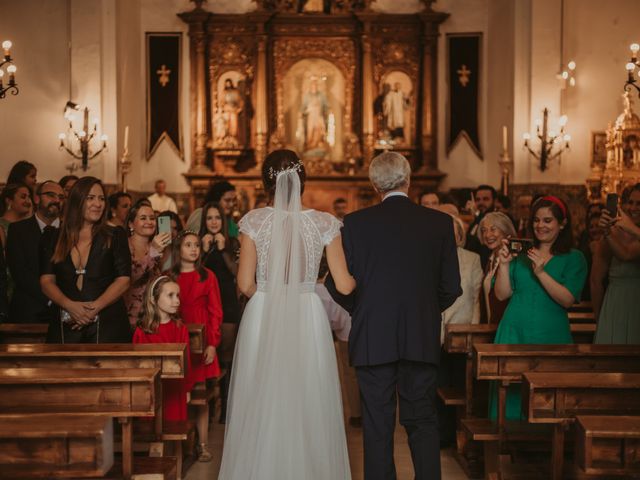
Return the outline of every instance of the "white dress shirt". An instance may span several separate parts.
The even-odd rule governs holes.
[[[57,228],[59,228],[60,224],[60,220],[61,219],[57,218],[49,225],[40,219],[37,213],[35,213],[35,217],[41,232],[45,231],[44,230],[47,226],[51,226]]]
[[[161,212],[167,211],[171,211],[175,213],[178,213],[177,207],[176,203],[170,196],[166,195],[161,196],[155,193],[148,197],[148,198],[154,211]]]

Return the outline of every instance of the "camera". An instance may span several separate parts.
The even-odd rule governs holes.
[[[526,253],[529,250],[534,246],[532,239],[517,238],[513,238],[509,240],[508,248],[509,246],[509,252],[513,255],[518,255],[522,253]]]

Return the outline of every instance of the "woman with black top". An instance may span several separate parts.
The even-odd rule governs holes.
[[[236,279],[238,267],[236,261],[239,244],[238,240],[228,235],[227,220],[220,205],[215,202],[208,202],[203,208],[199,234],[202,243],[203,257],[203,265],[214,273],[218,281],[221,296],[223,315],[223,323],[229,323],[238,324],[240,319],[240,309],[236,284]],[[220,423],[225,423],[228,391],[230,375],[226,375],[222,380],[220,387],[221,399]],[[231,362],[222,362],[221,366],[231,369]]]
[[[104,187],[96,177],[82,177],[74,186],[70,192],[64,215],[65,221],[59,230],[47,229],[42,239],[40,283],[44,294],[60,308],[60,316],[50,324],[47,341],[51,343],[115,343],[131,341],[131,332],[122,295],[129,287],[131,271],[131,257],[125,230],[108,226],[106,222],[106,203]]]
[[[237,239],[229,237],[225,216],[219,204],[210,201],[203,208],[203,214],[199,234],[202,242],[203,256],[203,265],[214,273],[217,278],[220,288],[223,312],[223,323],[238,323],[240,316],[239,305],[236,284],[237,269],[236,256],[239,247]]]

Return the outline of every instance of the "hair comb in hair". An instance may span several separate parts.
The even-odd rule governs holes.
[[[297,162],[291,166],[280,170],[275,170],[271,167],[269,168],[268,173],[269,178],[272,179],[276,178],[281,174],[292,172],[300,172],[302,168],[302,163],[298,161],[299,162]]]

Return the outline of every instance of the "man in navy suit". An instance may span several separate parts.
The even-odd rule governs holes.
[[[328,279],[327,287],[337,301],[352,313],[352,327],[349,339],[350,361],[355,366],[362,398],[365,480],[396,480],[393,450],[397,395],[399,399],[399,418],[407,433],[417,480],[440,478],[440,456],[436,409],[436,381],[440,347],[441,312],[451,305],[461,293],[459,270],[452,218],[441,212],[416,205],[408,199],[411,170],[408,161],[398,153],[386,152],[373,159],[369,171],[370,180],[383,201],[379,204],[345,216],[342,238],[349,269],[357,283],[356,291],[349,297],[341,296],[334,288],[332,279]]]
[[[64,192],[58,183],[49,180],[38,185],[35,194],[36,211],[33,216],[10,225],[7,238],[7,262],[15,287],[9,310],[9,319],[15,323],[49,323],[55,316],[55,309],[51,308],[51,301],[43,294],[40,286],[39,249],[40,239],[45,228],[59,228],[61,211],[64,200]]]

